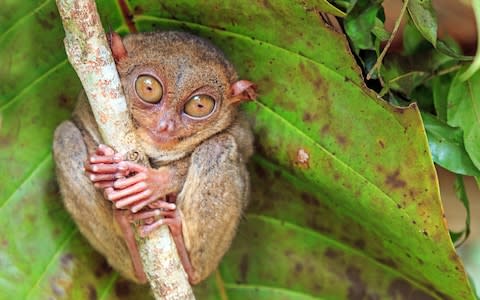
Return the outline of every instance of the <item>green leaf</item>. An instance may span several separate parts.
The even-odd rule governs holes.
[[[434,9],[431,0],[409,0],[407,8],[410,17],[413,22],[417,28],[424,37],[427,40],[434,46],[436,46],[437,38],[437,21]]]
[[[448,102],[447,121],[449,125],[459,127],[464,131],[464,142],[466,150],[476,167],[480,169],[480,145],[478,142],[480,139],[480,73],[477,73],[469,79],[465,81],[462,80],[461,75],[464,69],[456,75],[451,85],[448,96]]]
[[[375,29],[378,34],[379,32],[377,15],[382,7],[381,6],[378,1],[361,1],[356,3],[354,7],[349,12],[344,21],[344,25],[345,31],[352,42],[353,46],[357,49],[357,54],[359,49],[369,49],[374,50],[375,48],[374,40],[371,32]]]
[[[457,174],[454,185],[456,195],[463,205],[466,211],[466,215],[465,228],[463,231],[454,233],[452,240],[459,246],[465,242],[468,238],[470,234],[470,227],[471,217],[469,201],[468,196],[466,192],[463,176]],[[461,236],[464,238],[460,241]]]
[[[441,121],[446,122],[447,120],[448,93],[450,88],[450,85],[454,77],[450,75],[446,75],[444,76],[437,76],[432,79],[432,86],[433,100],[436,113],[437,116]]]
[[[411,23],[413,22],[407,22],[403,30],[403,53],[405,56],[409,56],[431,47],[424,47],[427,42],[423,37],[419,30]]]
[[[461,77],[462,80],[467,80],[475,74],[480,68],[480,0],[473,0],[472,2],[472,6],[475,14],[477,30],[477,50],[474,61],[472,63]]]
[[[234,243],[215,274],[195,290],[198,299],[377,299],[388,298],[441,299],[472,299],[473,295],[461,263],[453,248],[443,219],[436,178],[419,112],[414,105],[404,110],[390,106],[365,87],[359,70],[343,36],[329,29],[317,15],[323,1],[309,2],[308,7],[297,1],[132,1],[128,4],[138,29],[171,28],[187,30],[213,40],[237,66],[240,76],[255,82],[259,85],[259,100],[244,106],[252,121],[256,135],[257,153],[251,165],[252,189],[251,203]],[[0,54],[2,82],[0,89],[0,158],[2,162],[0,178],[0,289],[6,299],[38,299],[59,298],[82,299],[151,299],[146,288],[127,283],[106,266],[105,260],[87,245],[62,207],[53,176],[53,163],[50,155],[53,130],[62,119],[67,119],[81,86],[66,61],[62,43],[64,35],[52,0],[33,4],[25,2],[26,9],[20,9],[17,0],[2,5],[2,13],[14,11],[15,21],[0,22]],[[98,1],[100,12],[112,27],[124,31],[126,26],[115,1]]]
[[[434,162],[454,173],[473,176],[480,176],[480,170],[476,168],[465,149],[463,141],[463,133],[461,129],[451,127],[428,113],[421,113],[427,134],[430,149]]]

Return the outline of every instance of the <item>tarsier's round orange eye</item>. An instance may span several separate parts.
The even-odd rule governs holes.
[[[150,103],[156,103],[160,101],[163,95],[163,89],[159,81],[155,78],[149,75],[140,75],[136,80],[135,85],[135,89],[138,96],[143,100]]]
[[[206,116],[210,114],[214,110],[215,104],[215,100],[211,96],[205,95],[196,95],[189,99],[186,103],[184,107],[184,113],[192,117],[197,118],[201,118]]]

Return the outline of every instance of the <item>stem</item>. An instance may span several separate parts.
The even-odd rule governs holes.
[[[64,42],[68,58],[78,75],[82,83],[103,139],[108,144],[121,153],[126,153],[130,159],[142,162],[146,165],[148,161],[140,148],[136,139],[120,80],[95,4],[94,0],[57,0],[57,6],[61,15],[66,35]],[[195,299],[186,274],[183,269],[167,226],[163,226],[145,238],[136,237],[138,243],[144,269],[156,299]]]
[[[404,2],[400,12],[399,16],[396,21],[393,29],[389,39],[386,45],[377,59],[376,63],[375,64],[369,72],[366,77],[367,80],[370,80],[372,75],[375,71],[376,69],[380,70],[381,65],[386,54],[394,39],[399,28],[409,2],[409,0],[404,0]]]

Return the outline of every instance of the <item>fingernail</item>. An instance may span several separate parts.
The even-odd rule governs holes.
[[[89,177],[91,181],[94,181],[95,179],[95,175],[90,175]]]
[[[171,210],[172,210],[176,209],[176,205],[174,204],[170,204],[169,206]]]
[[[98,167],[97,166],[93,166],[92,169],[95,173],[96,172],[98,171]]]
[[[94,157],[90,158],[90,162],[93,163],[97,162],[96,161],[96,158],[92,158]]]

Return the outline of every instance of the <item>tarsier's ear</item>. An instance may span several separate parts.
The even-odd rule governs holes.
[[[115,61],[117,63],[121,60],[127,57],[128,54],[125,48],[121,38],[120,35],[115,32],[111,32],[107,34],[108,41]]]
[[[238,103],[246,101],[255,100],[256,98],[256,85],[253,83],[247,80],[241,80],[234,82],[231,86],[231,93],[232,97],[229,99],[231,103]]]

